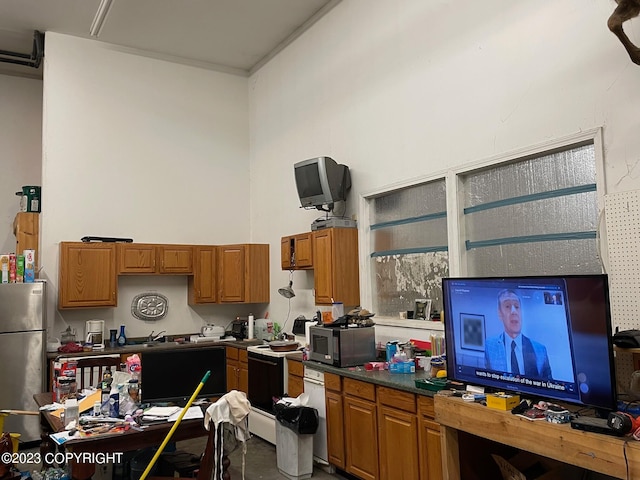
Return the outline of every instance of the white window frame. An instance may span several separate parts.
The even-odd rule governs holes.
[[[606,186],[604,164],[602,126],[559,138],[497,155],[457,167],[387,185],[362,193],[359,200],[358,217],[361,221],[359,227],[360,277],[360,284],[368,286],[361,290],[361,305],[373,305],[373,286],[371,282],[371,264],[369,256],[371,243],[371,231],[369,223],[371,209],[370,199],[401,189],[432,181],[445,179],[446,194],[447,228],[449,267],[449,273],[453,278],[467,275],[467,265],[463,211],[463,197],[464,193],[462,177],[471,172],[538,155],[539,156],[554,150],[567,148],[583,142],[593,142],[595,158],[597,207],[599,219],[604,208],[604,198],[606,194]],[[437,327],[428,322],[393,319],[389,317],[376,317],[376,323],[383,325],[428,329]]]

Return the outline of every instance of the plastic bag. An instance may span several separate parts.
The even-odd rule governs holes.
[[[288,407],[277,404],[275,405],[276,415],[275,413],[276,418],[281,424],[299,434],[314,434],[317,430],[319,422],[319,417],[317,409],[310,407],[298,406]]]

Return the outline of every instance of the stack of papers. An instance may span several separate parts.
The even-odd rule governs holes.
[[[166,421],[173,422],[177,420],[182,410],[180,407],[152,407],[143,413],[143,421]],[[198,406],[191,406],[184,415],[183,419],[205,418],[202,409]]]

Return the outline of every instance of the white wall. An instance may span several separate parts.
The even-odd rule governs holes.
[[[25,185],[41,185],[41,147],[42,125],[42,81],[13,76],[0,75],[0,221],[0,253],[15,252],[16,240],[13,231],[13,221],[20,206],[20,198],[14,194]]]
[[[319,213],[300,210],[293,177],[294,162],[325,154],[351,168],[353,186],[348,203],[348,214],[357,213],[361,194],[397,182],[442,171],[596,127],[604,127],[606,185],[609,193],[637,189],[640,175],[640,136],[638,130],[640,67],[632,64],[619,41],[607,29],[606,22],[615,5],[610,1],[559,0],[530,0],[444,1],[404,0],[400,2],[353,0],[342,3],[250,78],[249,94],[251,133],[251,224],[253,241],[270,243],[275,252],[281,236],[306,231]],[[311,272],[294,272],[293,315],[313,312]],[[271,255],[272,285],[285,285],[289,274],[280,270],[278,255]],[[273,319],[287,316],[287,301],[274,296],[270,309]],[[632,38],[640,38],[640,22],[624,25]],[[360,235],[366,235],[366,219],[360,219]],[[369,279],[363,276],[360,290],[370,288]],[[362,272],[367,252],[360,252]]]
[[[210,307],[190,308],[187,304],[186,276],[121,277],[119,281],[119,302],[118,308],[55,312],[54,306],[57,300],[59,241],[79,241],[85,235],[133,238],[136,242],[218,244],[250,241],[248,183],[249,163],[247,79],[124,53],[105,43],[57,34],[48,33],[46,37],[43,122],[43,204],[41,254],[44,275],[49,281],[51,337],[70,324],[84,335],[84,320],[104,318],[109,329],[125,323],[128,336],[147,335],[151,330],[184,333],[196,331],[207,321],[226,326],[238,314],[246,314],[246,307]],[[135,294],[155,290],[169,297],[169,312],[166,318],[153,324],[140,321],[131,316],[131,301]]]

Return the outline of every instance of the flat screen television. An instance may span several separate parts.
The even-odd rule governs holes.
[[[497,278],[443,278],[444,320],[448,378],[468,383],[488,387],[494,391],[513,391],[529,396],[547,398],[607,410],[616,410],[616,394],[608,284],[607,275],[572,275],[566,276],[511,277]],[[511,342],[515,334],[517,340],[511,353]]]
[[[351,184],[349,168],[345,165],[339,164],[329,157],[318,157],[294,163],[294,173],[297,190],[302,207],[323,210],[326,204],[331,211],[335,202],[346,200]]]
[[[211,375],[200,392],[198,398],[220,397],[226,393],[226,369],[225,348],[221,346],[181,348],[174,350],[161,350],[145,349],[141,356],[141,399],[144,403],[173,402],[184,406],[196,389],[207,371],[211,371]]]

